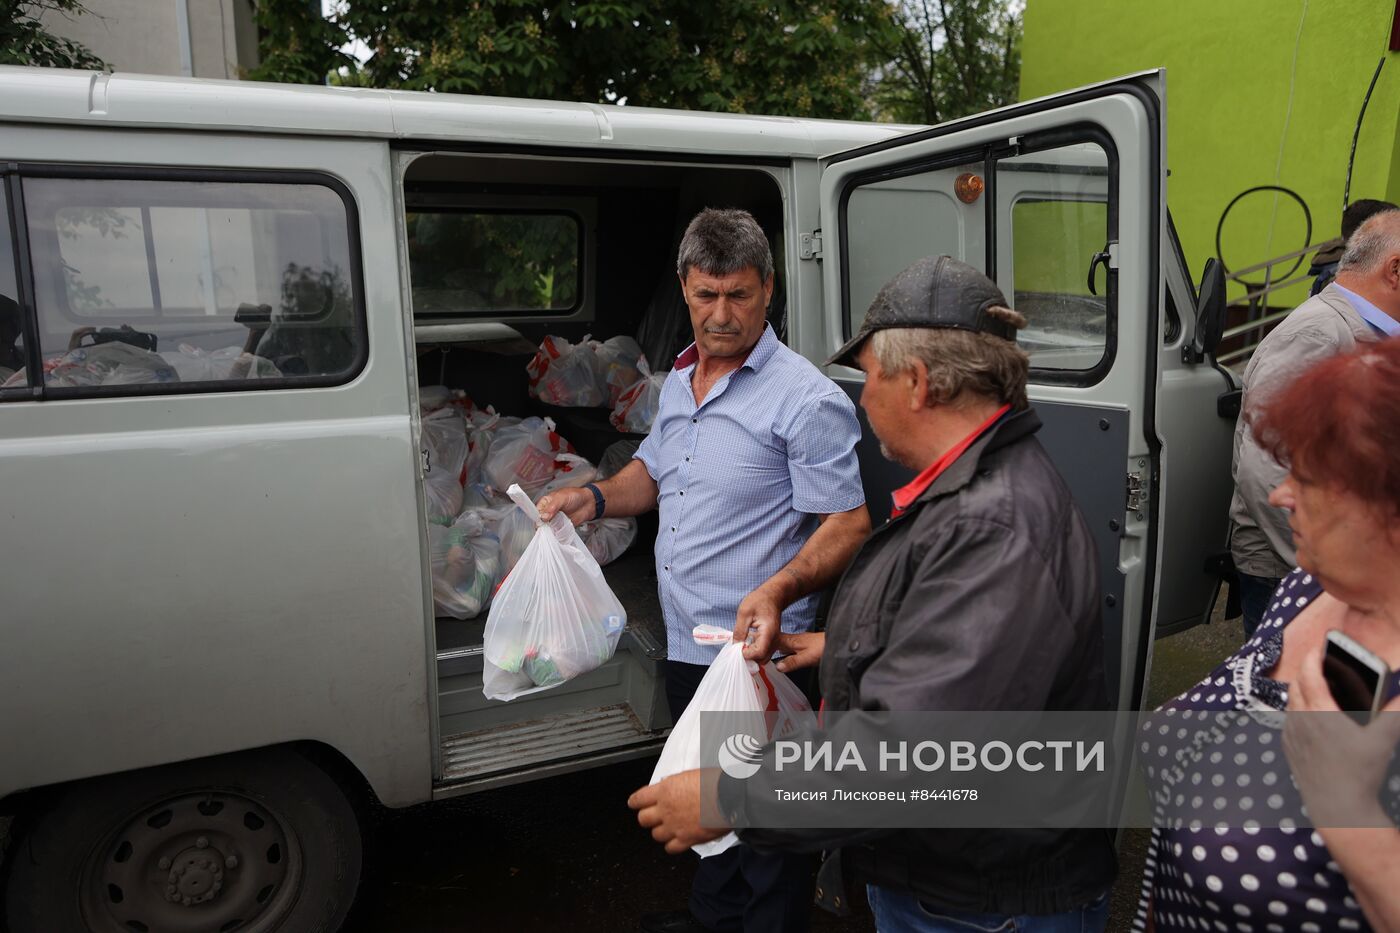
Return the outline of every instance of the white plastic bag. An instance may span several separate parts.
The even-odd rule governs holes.
[[[266,358],[246,352],[240,347],[232,346],[212,351],[206,351],[188,344],[180,344],[176,351],[166,351],[159,354],[178,374],[181,382],[196,382],[250,378],[275,378],[282,375],[275,364]]]
[[[609,419],[618,430],[634,433],[649,433],[658,411],[662,387],[666,378],[666,373],[653,374],[644,358],[637,364],[642,377],[621,394]]]
[[[422,417],[422,450],[425,488],[429,520],[438,524],[450,524],[462,510],[463,476],[469,446],[465,421],[460,412],[449,406]]]
[[[501,576],[500,544],[495,535],[487,529],[481,513],[470,511],[465,513],[450,526],[430,524],[428,528],[434,599],[436,614],[465,620],[475,618],[489,603]]]
[[[637,523],[635,518],[625,517],[623,518],[604,518],[588,522],[579,527],[578,531],[588,549],[600,565],[607,565],[621,556],[631,546],[637,534]]]
[[[770,662],[762,665],[742,658],[743,643],[730,641],[722,648],[700,682],[696,692],[671,731],[650,780],[651,785],[671,775],[702,767],[701,733],[702,713],[728,713],[717,729],[729,736],[720,750],[721,762],[727,754],[739,763],[756,764],[766,743],[816,723],[806,696]],[[739,841],[733,832],[719,839],[692,847],[703,858],[721,853]],[[711,718],[706,731],[716,733],[716,724]]]
[[[43,367],[45,384],[54,387],[80,387],[180,382],[179,372],[158,354],[118,340],[106,343],[72,349],[56,360],[46,362]],[[6,387],[26,384],[26,370],[21,368],[5,381]]]
[[[559,337],[546,336],[536,354],[527,365],[530,395],[549,404],[574,407],[589,407],[602,406],[608,398],[603,366],[587,337],[578,344],[571,344]]]
[[[517,424],[497,427],[482,465],[481,480],[498,489],[506,489],[513,484],[519,484],[528,495],[534,496],[556,476],[556,459],[561,453],[573,453],[572,447],[555,432],[553,419],[531,417]]]
[[[605,403],[608,407],[614,406],[623,392],[641,377],[638,365],[643,356],[641,348],[631,337],[617,336],[593,345],[599,361],[602,377],[608,393]]]
[[[489,699],[507,700],[553,687],[593,669],[610,659],[626,622],[626,611],[606,583],[599,566],[585,548],[567,517],[560,512],[546,526],[529,497],[517,484],[507,492],[537,527],[533,539],[519,562],[499,588],[489,614],[483,644],[483,694]]]
[[[555,459],[555,475],[540,491],[540,496],[561,488],[580,487],[594,481],[599,477],[596,468],[585,458],[569,453],[561,453]]]

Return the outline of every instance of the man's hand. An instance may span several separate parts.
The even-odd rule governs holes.
[[[775,643],[780,633],[781,615],[787,603],[782,595],[775,593],[770,580],[745,597],[738,607],[734,632],[734,640],[740,642],[752,641],[744,647],[743,654],[746,659],[762,662],[768,660],[772,655]]]
[[[576,527],[593,519],[596,508],[596,504],[592,492],[583,488],[569,487],[556,490],[544,496],[535,505],[540,514],[541,520],[547,523],[561,510]]]
[[[1314,824],[1320,829],[1390,825],[1376,798],[1400,738],[1400,696],[1387,703],[1375,721],[1364,727],[1340,712],[1323,675],[1323,648],[1315,649],[1303,659],[1296,682],[1291,685],[1282,742],[1297,786]]]
[[[823,656],[825,644],[825,633],[818,632],[794,633],[780,633],[776,642],[776,650],[788,655],[777,662],[775,666],[780,672],[788,673],[801,669],[819,665]]]
[[[653,839],[664,844],[666,853],[674,855],[679,854],[698,844],[718,839],[726,834],[728,828],[712,829],[701,825],[701,800],[702,788],[713,796],[718,780],[718,769],[697,769],[677,774],[635,791],[628,799],[628,806],[637,811],[638,824],[650,830]]]

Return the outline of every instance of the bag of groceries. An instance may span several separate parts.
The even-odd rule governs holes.
[[[535,525],[534,535],[519,562],[502,583],[488,614],[483,643],[483,694],[489,699],[508,700],[554,687],[598,667],[611,658],[626,623],[626,610],[609,588],[600,569],[563,512],[544,524],[529,496],[516,484],[507,493]]]
[[[572,344],[560,337],[546,336],[536,354],[527,365],[530,395],[548,404],[573,407],[591,407],[602,406],[608,397],[602,364],[586,336],[579,344]]]
[[[465,420],[459,410],[449,405],[422,417],[421,425],[423,468],[429,520],[439,524],[450,524],[462,510],[463,477],[469,446]]]
[[[638,365],[643,356],[640,346],[631,337],[617,336],[594,345],[604,383],[608,394],[604,402],[608,407],[614,406],[623,392],[641,377]]]
[[[495,430],[482,463],[480,480],[497,489],[506,489],[517,482],[528,495],[535,496],[556,477],[558,455],[573,452],[572,446],[555,432],[553,419],[532,417],[515,424],[504,424],[504,420]]]
[[[449,526],[430,524],[428,528],[435,614],[464,620],[475,618],[489,603],[501,576],[500,543],[489,529],[478,511],[467,511]]]
[[[666,378],[666,373],[652,373],[644,357],[638,365],[641,378],[626,389],[618,399],[610,417],[612,424],[620,431],[645,434],[650,432],[658,410],[662,387]]]
[[[623,555],[635,540],[638,528],[636,519],[631,517],[594,519],[578,527],[578,532],[590,552],[600,565],[607,565]]]
[[[712,735],[729,735],[719,753],[753,765],[761,759],[763,748],[773,739],[787,736],[801,728],[816,725],[807,697],[769,661],[761,665],[743,658],[743,643],[733,641],[730,632],[718,630],[718,638],[724,645],[707,670],[691,700],[672,729],[651,777],[651,784],[678,773],[702,767],[701,742],[702,713],[726,713],[718,725],[712,718],[706,728]],[[721,853],[739,841],[733,832],[719,839],[692,847],[703,858]],[[712,644],[714,632],[696,633],[695,640],[702,644]]]

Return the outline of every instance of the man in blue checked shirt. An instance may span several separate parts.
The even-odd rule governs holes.
[[[629,516],[657,507],[661,522],[654,556],[667,632],[666,690],[673,717],[679,717],[720,648],[696,645],[691,630],[703,622],[727,628],[779,620],[783,633],[803,633],[813,626],[819,592],[838,577],[871,528],[854,450],[861,431],[852,401],[812,364],[782,344],[765,320],[774,285],[772,256],[765,233],[747,211],[705,209],[690,222],[679,248],[678,270],[696,341],[679,356],[664,385],[654,427],[632,462],[615,476],[595,485],[552,492],[537,504],[545,520],[562,509],[576,525],[601,516]],[[798,931],[807,929],[815,865],[810,856],[757,852],[741,844],[699,863],[688,910],[643,916],[641,929],[655,933],[699,933],[703,931]]]

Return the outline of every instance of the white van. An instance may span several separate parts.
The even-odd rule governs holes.
[[[786,343],[818,363],[848,339],[878,286],[917,257],[945,252],[987,270],[1026,315],[1041,436],[1087,515],[1100,549],[1110,682],[1123,709],[1141,702],[1153,637],[1204,620],[1219,589],[1207,562],[1224,548],[1234,382],[1213,360],[1220,301],[1197,298],[1165,209],[1163,75],[1147,73],[927,129],[428,94],[0,68],[0,646],[0,807],[13,814],[2,895],[12,933],[336,929],[350,905],[361,869],[357,806],[373,800],[394,808],[657,752],[670,724],[659,679],[666,648],[646,522],[636,546],[605,571],[628,610],[628,628],[613,660],[571,683],[509,703],[486,702],[480,688],[482,622],[433,618],[419,431],[418,387],[445,384],[510,415],[547,414],[590,460],[618,438],[600,409],[543,409],[527,395],[525,363],[543,335],[634,335],[657,361],[689,340],[673,266],[680,230],[702,206],[746,207],[770,235],[779,270],[772,322]],[[900,474],[866,437],[860,453],[875,520]],[[229,369],[226,347],[255,351],[259,366]],[[862,374],[835,366],[828,375],[858,397]]]

